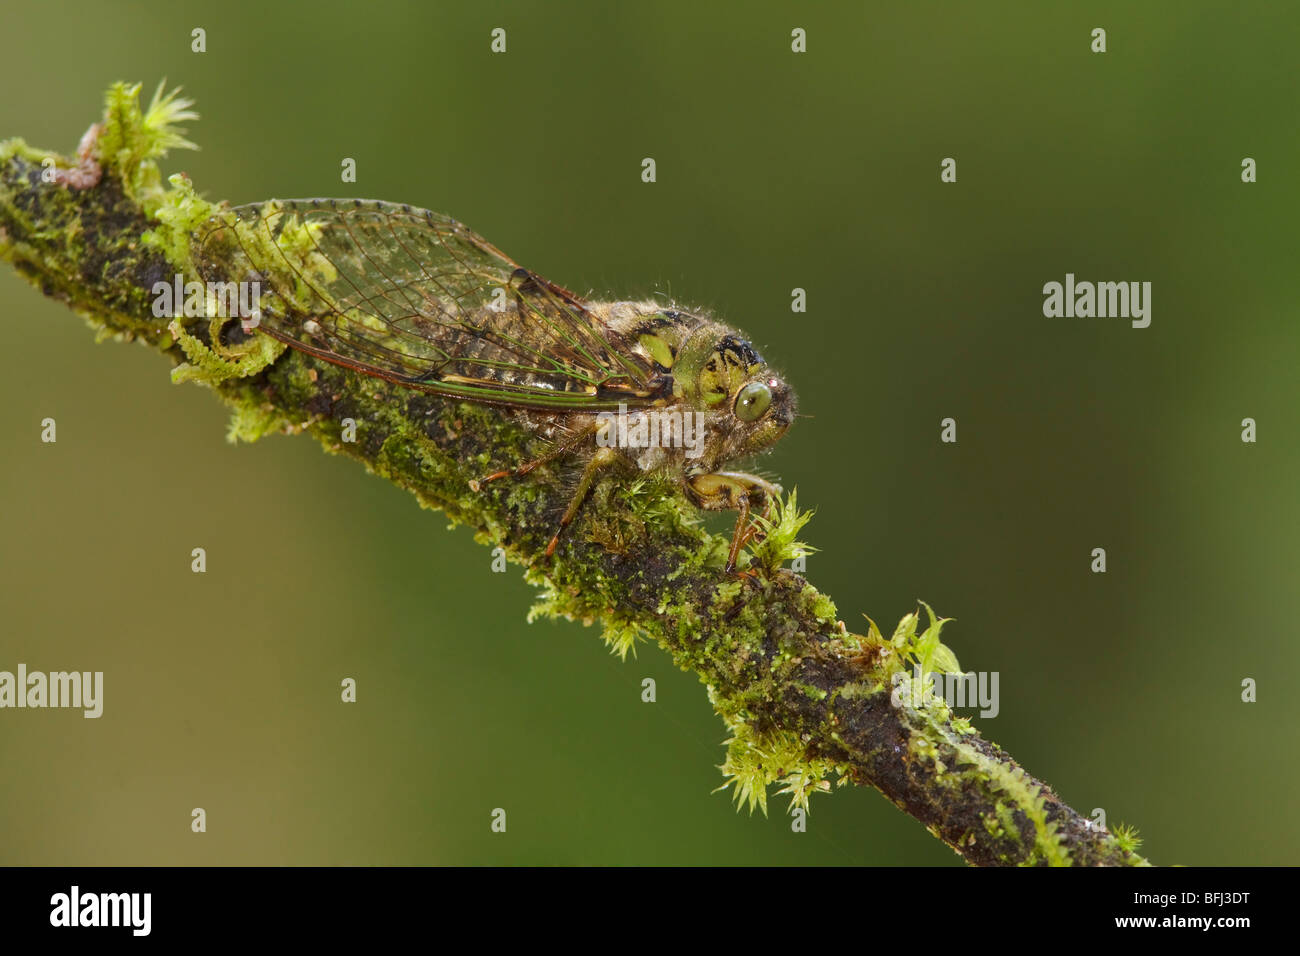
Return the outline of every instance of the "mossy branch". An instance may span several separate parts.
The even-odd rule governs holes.
[[[956,658],[938,639],[943,622],[908,615],[888,639],[871,624],[859,635],[846,628],[831,600],[782,564],[808,548],[794,539],[807,517],[790,497],[773,517],[763,541],[751,547],[747,575],[725,573],[726,541],[703,530],[673,484],[653,477],[613,476],[598,484],[552,561],[543,554],[568,499],[561,464],[473,492],[469,480],[536,452],[527,431],[507,413],[415,392],[283,349],[266,336],[231,336],[224,320],[158,318],[153,311],[155,283],[197,279],[189,251],[189,232],[214,211],[180,175],[163,182],[156,162],[170,148],[188,147],[175,124],[193,118],[188,102],[160,91],[146,110],[138,105],[139,88],[118,84],[109,91],[105,120],[88,131],[76,156],[65,158],[12,139],[0,145],[0,255],[43,291],[85,316],[103,337],[142,341],[173,361],[173,378],[205,384],[233,410],[229,439],[249,442],[274,431],[311,433],[331,452],[348,456],[476,531],[479,540],[500,545],[544,592],[534,612],[603,624],[606,643],[624,656],[640,637],[658,642],[681,668],[696,672],[732,736],[723,770],[738,803],[765,809],[769,785],[806,811],[810,796],[836,782],[873,786],[973,865],[1143,865],[1131,831],[1102,829],[1076,812],[953,713],[943,700],[911,698],[911,666],[956,670]]]

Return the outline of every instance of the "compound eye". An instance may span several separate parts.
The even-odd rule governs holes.
[[[741,421],[750,422],[756,421],[769,409],[772,399],[772,392],[768,386],[760,382],[752,382],[741,389],[736,398],[734,409],[735,414]]]

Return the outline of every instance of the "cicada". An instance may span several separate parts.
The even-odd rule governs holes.
[[[729,464],[767,449],[787,431],[795,414],[795,395],[741,333],[702,314],[649,301],[590,302],[518,264],[456,220],[422,209],[376,201],[318,199],[268,202],[226,209],[195,230],[193,252],[196,269],[207,283],[256,282],[260,290],[256,328],[295,349],[361,373],[438,396],[512,409],[545,444],[541,456],[509,465],[470,483],[477,490],[496,480],[525,474],[544,463],[572,457],[582,462],[581,478],[546,552],[550,556],[602,470],[618,465],[671,475],[700,509],[738,511],[727,562],[734,571],[740,550],[753,534],[752,514],[766,512],[780,488],[759,476],[726,468]]]

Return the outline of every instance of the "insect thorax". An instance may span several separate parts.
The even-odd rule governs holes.
[[[600,310],[610,326],[622,334],[633,350],[653,364],[658,371],[672,376],[674,397],[692,406],[709,409],[723,409],[727,400],[747,380],[761,373],[766,365],[760,354],[734,329],[710,319],[686,311],[663,308],[658,302],[606,302],[592,308]]]

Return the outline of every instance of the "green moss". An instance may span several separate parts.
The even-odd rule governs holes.
[[[198,114],[189,109],[193,102],[179,96],[179,88],[166,93],[160,82],[148,108],[142,111],[139,102],[140,84],[119,83],[114,84],[107,93],[105,119],[98,143],[97,154],[100,162],[123,182],[128,196],[140,202],[150,214],[153,204],[161,201],[160,175],[155,160],[178,148],[195,149],[195,145],[184,138],[178,124],[197,119]]]
[[[185,174],[173,174],[168,181],[172,188],[161,192],[152,212],[158,225],[142,234],[144,245],[157,249],[184,275],[195,275],[191,252],[191,234],[218,211],[217,207],[199,197]]]
[[[616,654],[624,662],[629,652],[636,658],[636,643],[646,639],[637,623],[606,621],[601,637],[612,654]]]
[[[800,690],[810,699],[819,701],[824,699],[829,695],[826,690],[804,683],[794,682],[794,686]]]
[[[826,596],[810,586],[804,590],[804,594],[811,599],[811,612],[819,622],[830,622],[838,620],[838,611],[833,601],[827,595]]]
[[[976,733],[969,720],[964,717],[957,717],[952,720],[951,724],[954,731],[963,735],[972,735]]]
[[[727,742],[727,756],[720,769],[726,779],[716,792],[730,788],[738,810],[747,807],[751,814],[757,806],[767,815],[767,787],[774,784],[779,785],[778,795],[790,795],[790,809],[799,808],[809,812],[811,794],[830,791],[829,775],[836,772],[845,773],[847,768],[825,760],[810,760],[806,757],[804,744],[793,733],[778,731],[764,735],[756,733],[747,722],[728,716],[727,721],[733,735]]]
[[[798,535],[813,517],[814,511],[800,511],[797,504],[797,489],[793,489],[785,499],[778,498],[772,504],[772,513],[769,517],[757,516],[754,523],[764,532],[762,538],[750,549],[756,564],[770,574],[787,562],[815,553],[817,549],[797,539]]]
[[[189,362],[172,369],[173,383],[196,382],[214,387],[233,378],[246,378],[260,373],[276,361],[286,348],[282,343],[267,336],[253,336],[242,353],[220,355],[201,340],[185,332],[178,319],[168,326],[174,341],[180,346]],[[227,321],[239,321],[219,319],[211,321],[209,341],[219,341],[221,326]]]
[[[1117,825],[1114,831],[1114,837],[1117,843],[1125,853],[1135,854],[1141,846],[1143,841],[1139,835],[1137,828],[1122,823]]]

